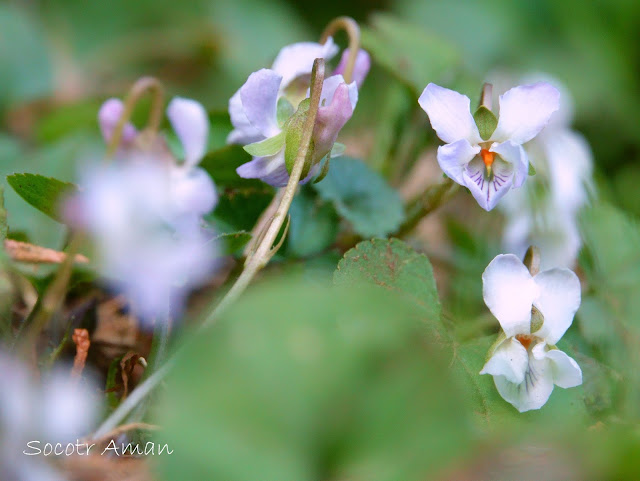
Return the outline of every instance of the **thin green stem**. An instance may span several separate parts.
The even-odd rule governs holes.
[[[46,326],[51,318],[60,308],[64,301],[68,285],[72,272],[76,254],[82,241],[82,235],[76,231],[72,237],[64,260],[60,265],[56,273],[54,278],[40,298],[33,311],[28,318],[20,331],[17,341],[17,347],[23,354],[27,354],[35,344],[40,333]]]
[[[324,44],[330,36],[333,36],[338,30],[344,30],[347,34],[349,38],[349,55],[343,76],[346,83],[351,83],[358,52],[360,47],[360,30],[358,24],[352,17],[342,16],[331,21],[324,30],[321,36],[320,43]]]
[[[242,294],[258,271],[262,269],[275,253],[273,245],[284,222],[287,217],[287,213],[297,189],[310,145],[317,112],[319,107],[321,90],[324,79],[324,59],[316,59],[313,66],[311,86],[311,98],[308,116],[304,124],[302,137],[299,150],[287,185],[284,190],[280,203],[260,242],[257,246],[253,254],[248,260],[241,274],[222,300],[207,317],[203,323],[202,328],[212,325],[219,318],[220,314]],[[155,371],[135,389],[131,393],[113,412],[102,424],[93,435],[92,439],[97,439],[111,432],[118,424],[126,419],[130,412],[138,406],[155,388],[166,376],[175,362],[176,354],[162,366]]]
[[[425,192],[407,206],[407,217],[405,221],[394,235],[394,237],[403,237],[411,233],[421,220],[451,198],[457,191],[459,186],[448,178],[441,183],[430,186],[425,190]]]

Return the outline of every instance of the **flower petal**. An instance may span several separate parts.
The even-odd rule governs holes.
[[[356,82],[358,88],[360,89],[370,69],[371,61],[369,54],[365,50],[359,49],[356,58],[352,74],[352,80]],[[349,49],[345,49],[341,58],[340,62],[333,73],[333,75],[344,74],[347,63],[349,59],[350,51]]]
[[[459,184],[466,185],[463,174],[465,168],[480,151],[480,146],[472,146],[466,139],[462,139],[455,142],[448,144],[439,147],[437,153],[437,159],[440,166],[444,173]]]
[[[564,268],[557,268],[541,272],[533,278],[539,292],[533,303],[545,317],[543,327],[535,334],[543,339],[549,344],[556,344],[572,323],[575,314],[581,302],[581,290],[580,283],[576,275],[571,270]]]
[[[173,211],[177,218],[183,215],[194,214],[199,218],[212,210],[217,202],[217,196],[215,186],[210,176],[202,168],[196,167],[188,169],[173,167],[171,177],[171,196]]]
[[[272,70],[262,69],[251,74],[246,83],[240,88],[240,97],[245,115],[252,126],[266,138],[272,137],[278,134],[280,131],[277,120],[277,103],[282,77]]]
[[[470,101],[468,97],[449,89],[430,83],[424,90],[418,101],[420,105],[428,115],[432,126],[440,139],[447,143],[452,143],[462,139],[468,140],[470,144],[475,145],[482,141],[470,110]]]
[[[571,211],[578,209],[587,202],[587,193],[590,187],[593,167],[593,157],[588,144],[582,135],[567,129],[551,131],[545,130],[538,140],[545,152],[550,172],[551,190],[554,199],[558,206]]]
[[[490,374],[494,376],[503,376],[511,382],[518,384],[524,381],[525,373],[527,369],[529,356],[525,347],[513,337],[507,339],[499,346],[480,372],[480,374]]]
[[[231,122],[234,128],[234,130],[227,136],[227,143],[245,145],[263,140],[264,136],[250,123],[244,111],[240,95],[240,89],[231,98],[229,101],[229,111]]]
[[[265,157],[255,157],[250,161],[238,167],[236,171],[241,178],[256,178],[260,179],[266,183],[275,187],[282,187],[287,184],[289,177],[284,158],[284,148],[281,152],[273,156]]]
[[[557,349],[554,349],[546,353],[546,357],[550,360],[551,367],[553,375],[553,380],[555,384],[562,388],[570,388],[582,384],[582,373],[581,369],[575,360],[562,351]]]
[[[181,142],[185,153],[185,165],[192,167],[196,165],[203,157],[207,146],[209,126],[209,120],[206,112],[203,106],[198,102],[194,100],[184,98],[176,97],[169,104],[167,108],[167,115],[171,123],[173,128]]]
[[[313,42],[303,42],[292,44],[281,49],[272,66],[272,70],[282,76],[282,89],[286,88],[288,84],[298,77],[304,75],[309,75],[313,67],[313,63],[316,58],[323,58],[327,60],[331,58],[338,52],[338,48],[330,36],[325,43],[321,44]]]
[[[499,143],[494,143],[489,150],[498,154],[505,161],[511,164],[514,168],[513,188],[520,188],[528,176],[529,161],[526,153],[521,145],[508,141],[498,144]]]
[[[107,143],[110,142],[111,138],[119,120],[124,110],[124,104],[120,99],[112,98],[104,102],[99,110],[98,117],[99,124],[103,138]],[[137,131],[133,123],[127,122],[123,129],[121,139],[121,145],[127,146],[132,143],[137,135]]]
[[[498,391],[503,398],[514,406],[519,412],[523,412],[536,409],[540,409],[547,401],[553,390],[553,377],[550,364],[547,359],[537,360],[530,357],[528,366],[522,383],[513,383],[509,381],[503,376],[494,376],[494,382]]]
[[[351,117],[353,113],[353,104],[350,98],[350,89],[345,82],[341,82],[331,94],[331,99],[328,105],[323,106],[318,109],[315,126],[313,131],[314,149],[314,159],[318,161],[328,153],[330,152],[335,142],[340,131],[345,124]],[[355,81],[351,84],[355,88]],[[357,98],[357,89],[355,92]]]
[[[527,269],[515,255],[509,254],[501,254],[494,258],[485,270],[482,276],[483,282],[483,297],[486,304],[499,322],[507,337],[512,337],[518,334],[530,334],[531,309],[533,301],[537,294],[537,287]]]
[[[544,127],[548,122],[552,114],[560,107],[560,95],[558,90],[547,82],[540,82],[536,84],[514,87],[499,97],[500,110],[497,128],[490,139],[501,142],[510,140],[517,144],[522,144],[534,138]]]
[[[492,177],[487,177],[485,166],[481,158],[476,157],[467,165],[463,171],[463,181],[481,207],[488,211],[494,208],[499,200],[508,193],[512,186],[514,175],[514,166],[502,159],[496,158],[492,166]]]

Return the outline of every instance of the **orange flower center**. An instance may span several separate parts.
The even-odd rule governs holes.
[[[481,149],[480,154],[483,161],[489,172],[493,163],[495,159],[495,153],[490,151],[486,149]]]
[[[535,337],[536,336],[520,334],[515,336],[518,341],[528,350]]]

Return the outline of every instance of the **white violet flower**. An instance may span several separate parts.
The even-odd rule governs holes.
[[[552,114],[559,106],[559,91],[549,83],[541,82],[536,84],[514,87],[499,97],[499,118],[483,106],[473,116],[470,110],[470,99],[462,94],[431,83],[426,87],[419,99],[419,103],[428,115],[432,126],[438,135],[446,144],[438,148],[437,156],[440,167],[452,180],[468,188],[481,207],[488,211],[512,188],[518,188],[525,182],[529,169],[529,161],[522,145],[532,139],[544,128]]]
[[[483,273],[483,296],[486,304],[499,322],[504,333],[490,352],[490,357],[479,374],[492,374],[497,389],[501,396],[521,412],[541,408],[547,401],[555,385],[564,388],[576,387],[582,383],[582,372],[577,362],[555,346],[570,326],[581,301],[580,283],[576,275],[568,269],[559,268],[543,271],[533,276],[520,260],[512,254],[496,256]]]
[[[208,135],[208,120],[204,107],[192,100],[176,98],[169,103],[167,114],[182,145],[185,159],[182,164],[177,163],[161,138],[149,149],[138,148],[136,144],[137,131],[130,123],[125,126],[123,140],[115,160],[109,165],[86,166],[81,173],[82,192],[65,205],[65,216],[70,224],[89,233],[96,247],[96,261],[103,276],[113,285],[126,293],[131,300],[135,311],[144,322],[155,318],[166,320],[170,314],[179,315],[188,291],[204,282],[214,271],[216,264],[216,247],[202,226],[202,217],[215,206],[217,199],[214,185],[208,174],[197,165],[205,153]],[[118,99],[110,99],[100,108],[99,119],[105,140],[109,141],[124,107]]]

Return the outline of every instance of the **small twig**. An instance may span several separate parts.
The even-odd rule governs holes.
[[[71,378],[79,378],[85,366],[90,346],[89,332],[85,329],[75,329],[72,336],[72,340],[76,346],[76,353],[71,374]]]
[[[8,239],[4,239],[4,247],[6,252],[12,260],[20,262],[35,263],[55,263],[60,264],[66,259],[67,255],[66,253],[47,248],[24,242]],[[80,254],[75,254],[75,263],[88,263],[89,259],[85,256]]]

